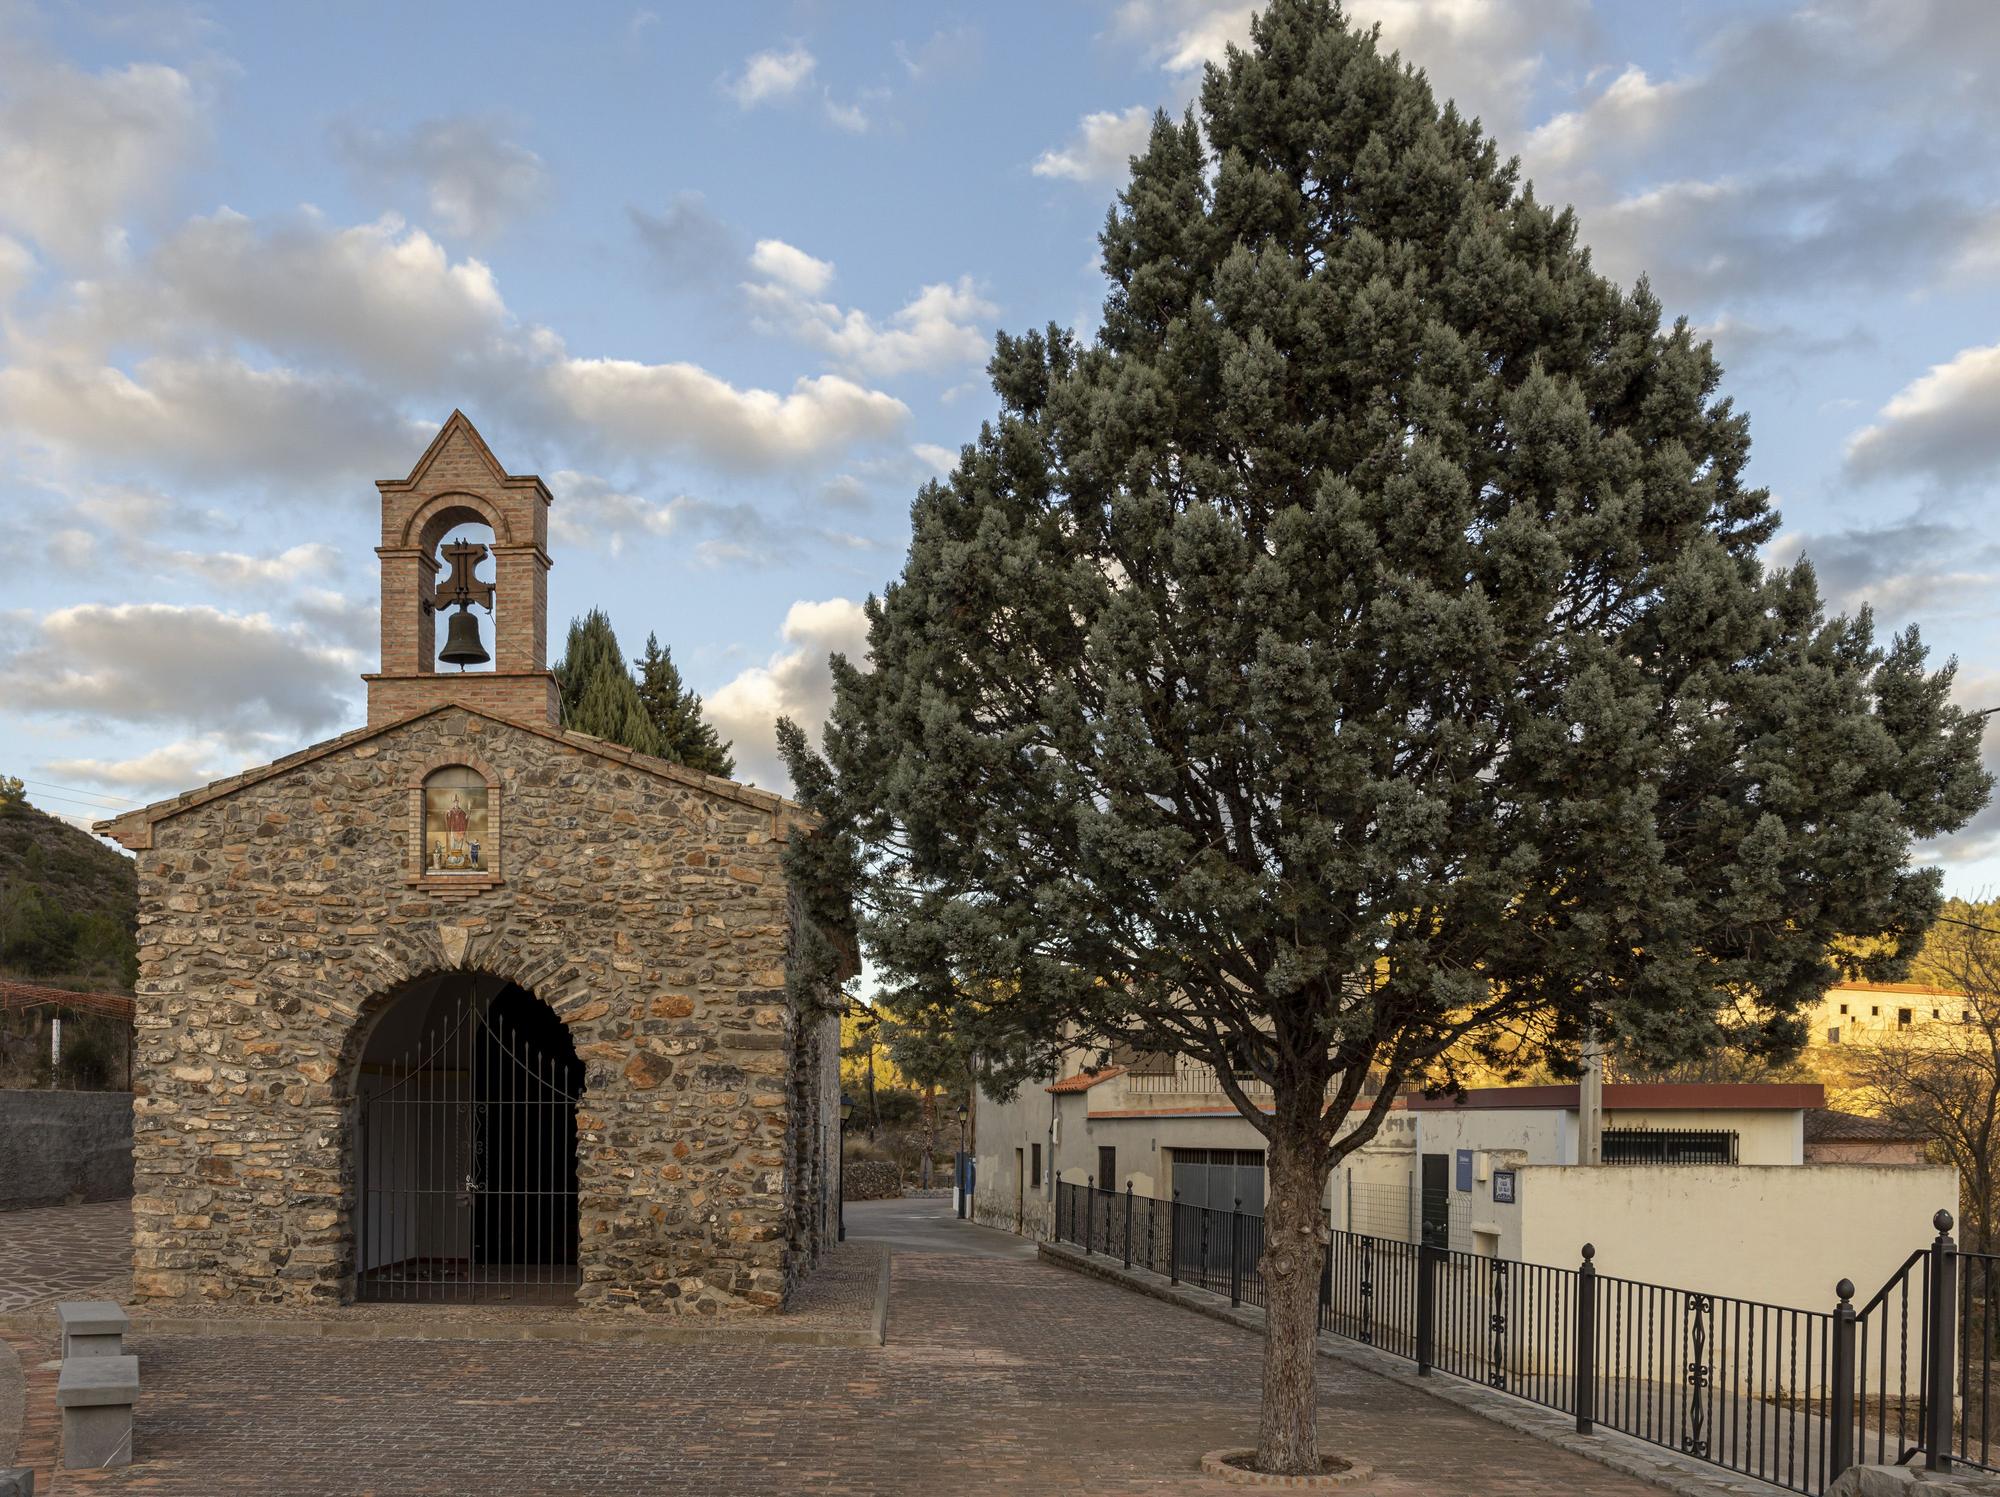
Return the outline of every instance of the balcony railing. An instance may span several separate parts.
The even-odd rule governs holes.
[[[1140,1096],[1205,1097],[1222,1098],[1226,1095],[1213,1067],[1184,1056],[1174,1056],[1172,1073],[1147,1074],[1128,1070],[1123,1079],[1128,1094]],[[1254,1097],[1269,1097],[1272,1091],[1266,1083],[1250,1078],[1239,1078],[1239,1083],[1247,1094]]]

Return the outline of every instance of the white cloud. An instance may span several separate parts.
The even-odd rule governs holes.
[[[0,68],[0,218],[61,259],[89,261],[115,251],[123,241],[122,223],[130,212],[160,200],[202,132],[202,106],[188,77],[172,67],[142,63],[91,74],[61,63],[15,55]]]
[[[414,380],[440,376],[461,359],[480,356],[507,322],[507,310],[490,269],[476,258],[453,260],[436,240],[392,215],[361,225],[334,229],[312,213],[258,222],[228,211],[189,221],[162,245],[143,274],[100,294],[100,317],[123,337],[150,320],[166,335],[191,330],[226,334],[276,352],[309,357],[333,355],[372,373]]]
[[[1035,176],[1083,181],[1123,178],[1131,157],[1144,151],[1154,112],[1143,104],[1118,112],[1098,112],[1084,115],[1073,140],[1060,149],[1044,152],[1031,167]]]
[[[833,267],[774,241],[764,241],[751,264],[778,279],[744,286],[761,329],[788,335],[823,351],[842,368],[877,377],[915,371],[936,371],[982,360],[989,351],[987,337],[978,324],[996,315],[998,309],[978,293],[970,277],[927,286],[882,324],[861,311],[814,300],[806,291],[808,276],[794,273],[787,257],[772,256],[768,266],[762,252],[774,246],[820,273],[810,278],[820,284],[831,279]]]
[[[843,597],[792,603],[781,628],[787,647],[773,654],[765,664],[746,669],[705,699],[705,711],[722,737],[733,740],[739,778],[774,787],[788,783],[776,749],[775,724],[778,717],[789,716],[814,738],[833,703],[828,655],[839,652],[858,662],[866,652],[867,622],[862,606]]]
[[[281,552],[262,556],[233,551],[201,552],[182,549],[164,553],[161,559],[178,570],[189,572],[222,587],[298,587],[317,577],[338,571],[342,557],[331,545],[315,542],[292,546]]]
[[[918,443],[910,448],[916,457],[940,476],[949,476],[957,466],[960,455],[958,451],[938,444]]]
[[[546,199],[551,185],[548,171],[538,154],[506,138],[499,121],[466,115],[422,120],[400,133],[343,126],[335,131],[335,144],[355,172],[380,184],[412,179],[422,187],[430,214],[447,232],[468,237],[494,234],[512,220],[537,209]]]
[[[550,537],[555,543],[605,547],[614,556],[621,553],[629,536],[663,537],[672,533],[692,501],[684,495],[661,501],[630,492],[596,475],[563,469],[548,476],[547,482],[557,499],[550,512]]]
[[[71,457],[128,462],[210,481],[275,476],[309,479],[387,471],[428,435],[424,423],[403,421],[377,391],[331,377],[258,367],[230,357],[187,359],[158,357],[142,361],[131,374],[109,367],[30,365],[0,370],[0,415],[42,446]]]
[[[14,298],[32,280],[36,267],[35,257],[26,245],[4,234],[0,234],[0,315],[4,313]]]
[[[310,735],[351,717],[358,694],[359,657],[351,650],[327,647],[302,626],[278,624],[265,614],[232,614],[207,605],[133,604],[87,604],[57,610],[36,621],[26,638],[0,656],[0,695],[12,709],[90,723],[185,724],[203,732],[245,737],[281,727]]]
[[[125,759],[75,758],[51,760],[40,765],[42,771],[58,781],[108,787],[130,792],[142,800],[163,797],[201,786],[259,762],[260,755],[218,735],[208,734],[182,739]]]
[[[1620,138],[1625,145],[1641,144],[1657,135],[1673,117],[1675,101],[1686,97],[1691,86],[1686,82],[1653,82],[1637,64],[1627,66],[1599,96],[1581,109],[1560,113],[1529,133],[1523,154],[1535,165],[1561,169],[1572,165],[1587,152],[1602,146],[1607,139]]]
[[[833,279],[834,267],[831,262],[816,258],[781,240],[764,238],[755,245],[750,260],[751,268],[770,280],[808,296],[819,295]]]
[[[1589,0],[1349,0],[1346,10],[1354,26],[1382,25],[1384,50],[1400,50],[1405,61],[1425,70],[1438,97],[1457,100],[1463,113],[1479,115],[1489,126],[1511,131],[1519,124],[1551,47],[1567,47],[1586,37],[1592,24]],[[1167,72],[1183,78],[1209,63],[1223,63],[1228,45],[1248,46],[1250,16],[1264,6],[1232,0],[1125,0],[1114,15],[1113,31],[1135,42]]]
[[[551,441],[630,461],[676,451],[728,469],[765,469],[818,460],[847,446],[895,436],[909,412],[900,400],[832,374],[799,380],[789,393],[739,388],[692,363],[573,358],[554,331],[513,321],[490,270],[475,258],[453,260],[437,241],[395,218],[334,230],[309,213],[272,223],[226,213],[191,221],[139,267],[76,289],[72,299],[16,341],[14,364],[0,370],[0,418],[32,447],[95,469],[134,463],[201,481],[371,478],[397,469],[431,432],[440,406],[469,401]],[[936,344],[938,308],[926,303],[886,330],[862,322],[836,335],[854,348],[853,367],[905,367]],[[833,268],[773,239],[759,247],[758,263],[800,285],[821,285]],[[131,345],[161,349],[127,367],[106,360]]]
[[[755,54],[747,60],[741,74],[723,86],[742,108],[748,109],[764,103],[786,99],[797,93],[811,77],[816,65],[815,56],[803,46],[794,46],[782,51],[773,49]]]
[[[60,364],[22,365],[0,370],[0,417],[38,445],[62,456],[222,482],[276,477],[315,481],[388,472],[426,441],[434,425],[403,420],[380,391],[331,376],[252,366],[237,357],[157,358],[144,359],[129,373],[114,367]]]
[[[1899,623],[1920,615],[1928,623],[1948,617],[1991,617],[1996,611],[1996,587],[2000,587],[2000,544],[1981,535],[1976,529],[1921,516],[1886,524],[1818,533],[1787,532],[1769,548],[1774,564],[1810,560],[1828,604],[1847,614],[1870,605],[1882,619]]]
[[[911,414],[902,401],[833,375],[801,378],[786,395],[763,389],[741,389],[690,363],[649,364],[629,360],[564,358],[547,371],[547,391],[563,412],[630,453],[692,452],[719,465],[745,470],[814,462],[855,443],[887,439],[901,429]]]
[[[1906,386],[1881,409],[1875,422],[1854,434],[1846,445],[1846,466],[1856,477],[1873,478],[1920,474],[1950,485],[1993,474],[2000,466],[2000,344],[1968,348]]]
[[[837,102],[830,92],[824,97],[824,107],[828,119],[835,127],[852,134],[865,134],[871,127],[870,117],[860,102],[845,104]]]

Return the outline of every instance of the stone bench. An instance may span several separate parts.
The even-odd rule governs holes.
[[[61,1336],[61,1354],[63,1359],[97,1357],[123,1356],[123,1337],[130,1329],[129,1318],[117,1304],[102,1301],[60,1302],[56,1313]]]
[[[62,1466],[66,1469],[91,1469],[128,1465],[132,1457],[133,1408],[139,1394],[139,1370],[137,1357],[129,1355],[85,1355],[64,1360],[58,1380],[56,1401],[62,1415]]]

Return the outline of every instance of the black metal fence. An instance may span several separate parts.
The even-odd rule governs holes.
[[[1857,1311],[1851,1282],[1840,1283],[1832,1310],[1808,1310],[1622,1278],[1599,1271],[1589,1244],[1573,1270],[1384,1237],[1334,1231],[1321,1266],[1318,1327],[1416,1363],[1419,1374],[1442,1371],[1572,1415],[1580,1433],[1602,1426],[1794,1491],[1817,1495],[1851,1464],[1922,1462],[1935,1471],[1960,1463],[1992,1470],[2000,1453],[2000,1412],[1991,1375],[2000,1350],[2000,1257],[1956,1251],[1949,1213],[1938,1213],[1936,1241],[1917,1252]],[[1231,1305],[1265,1305],[1262,1217],[1097,1188],[1094,1181],[1056,1186],[1055,1238],[1229,1297]]]

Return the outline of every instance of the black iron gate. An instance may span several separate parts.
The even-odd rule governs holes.
[[[577,1280],[577,1192],[575,1122],[583,1072],[558,1018],[524,991],[512,987],[490,1001],[468,994],[424,1024],[419,1038],[397,1057],[364,1069],[352,1119],[357,1179],[357,1299],[564,1304],[573,1298]]]

